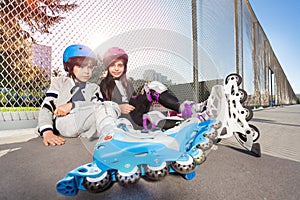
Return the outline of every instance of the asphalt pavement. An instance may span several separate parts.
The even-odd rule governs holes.
[[[130,187],[121,186],[116,183],[107,191],[95,194],[79,190],[77,196],[67,197],[56,192],[55,183],[65,176],[67,172],[81,165],[92,161],[92,156],[78,138],[67,139],[66,144],[62,146],[52,147],[44,147],[41,139],[34,134],[34,129],[22,129],[6,131],[0,131],[0,167],[1,171],[0,178],[0,200],[13,199],[13,200],[24,199],[108,199],[121,200],[132,199],[163,199],[178,199],[235,200],[245,199],[278,200],[284,199],[289,200],[298,200],[300,196],[300,105],[287,106],[258,110],[254,111],[254,117],[250,123],[258,127],[261,135],[258,141],[261,145],[262,157],[256,157],[241,147],[234,138],[223,140],[211,151],[205,163],[196,169],[197,175],[194,179],[188,181],[177,175],[169,175],[161,181],[153,182],[148,182],[142,179],[136,184]]]

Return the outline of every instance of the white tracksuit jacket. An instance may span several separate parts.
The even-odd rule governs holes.
[[[76,137],[81,136],[89,138],[94,137],[98,137],[103,127],[108,124],[113,125],[115,120],[120,114],[119,106],[115,103],[108,101],[103,102],[103,97],[100,91],[100,87],[96,84],[87,82],[85,88],[81,91],[86,101],[77,101],[73,102],[73,107],[71,111],[68,115],[61,117],[55,117],[53,113],[54,113],[56,107],[70,102],[73,96],[79,88],[74,89],[75,83],[73,79],[68,77],[56,77],[51,80],[51,86],[46,93],[46,96],[43,102],[39,113],[38,126],[38,132],[42,135],[47,130],[54,130],[54,126],[62,136],[69,137]]]

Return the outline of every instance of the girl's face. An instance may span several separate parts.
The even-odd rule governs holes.
[[[123,75],[125,68],[125,66],[122,59],[119,59],[117,60],[109,66],[108,70],[110,74],[111,74],[114,79],[118,79],[119,78]]]
[[[73,71],[74,74],[78,80],[82,82],[86,82],[91,78],[93,70],[95,66],[91,63],[88,63],[88,64],[80,66],[76,65],[74,66]]]

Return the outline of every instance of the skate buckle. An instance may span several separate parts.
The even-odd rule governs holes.
[[[112,136],[110,135],[106,135],[108,136],[105,136],[104,140],[107,141],[112,139]]]

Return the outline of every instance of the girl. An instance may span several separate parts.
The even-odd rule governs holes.
[[[141,93],[137,95],[134,90],[132,82],[128,80],[126,76],[128,59],[128,54],[122,49],[118,47],[111,47],[104,55],[103,60],[104,66],[107,71],[106,77],[101,81],[100,86],[103,97],[107,100],[118,103],[121,111],[122,117],[125,117],[131,121],[135,128],[140,128],[143,124],[143,115],[148,112],[153,101],[158,101],[162,105],[167,108],[177,112],[181,112],[184,118],[190,117],[196,113],[203,111],[205,107],[204,103],[200,104],[196,104],[187,100],[181,104],[175,96],[170,94],[165,86],[159,82],[155,81],[149,83],[145,85]],[[209,116],[205,115],[201,115],[201,118],[208,119]]]

